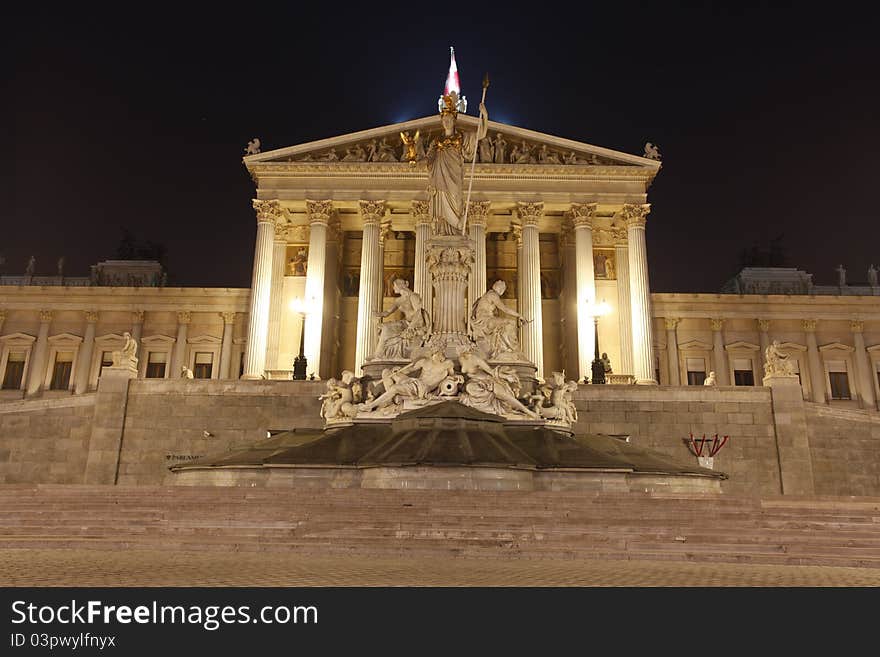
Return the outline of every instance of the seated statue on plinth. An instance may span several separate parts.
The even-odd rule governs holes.
[[[423,346],[424,342],[430,331],[430,317],[423,307],[420,295],[410,290],[407,281],[398,278],[393,281],[393,289],[398,296],[387,311],[374,313],[376,317],[385,318],[397,311],[401,312],[403,319],[380,323],[378,343],[371,360],[408,359],[413,349]]]
[[[460,352],[461,373],[465,376],[464,392],[459,397],[460,403],[484,412],[508,417],[512,416],[523,415],[531,419],[540,419],[539,415],[525,406],[517,397],[520,389],[520,379],[512,367],[502,366],[492,367],[471,349],[465,349]]]
[[[789,355],[782,352],[778,341],[774,340],[765,350],[765,363],[764,367],[766,376],[777,375],[790,376],[794,376],[794,367]]]
[[[137,341],[133,338],[129,332],[124,332],[123,337],[125,341],[121,350],[112,352],[112,367],[127,367],[133,369],[137,369],[138,363],[137,353],[138,347]]]
[[[507,307],[501,298],[506,290],[506,283],[502,280],[497,280],[493,286],[474,303],[470,321],[470,332],[473,339],[489,359],[505,358],[511,360],[525,360],[520,351],[518,334],[520,323],[530,322],[517,312]]]
[[[385,391],[376,399],[360,404],[359,410],[368,412],[408,400],[424,400],[437,391],[441,383],[449,377],[455,377],[454,363],[444,355],[443,350],[437,350],[402,367],[383,374],[383,382]],[[422,370],[417,378],[409,375],[415,370]]]

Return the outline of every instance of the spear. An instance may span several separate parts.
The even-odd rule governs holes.
[[[469,184],[462,229],[462,234],[466,234],[468,213],[474,176],[475,166],[478,149],[478,141],[475,143]],[[486,92],[489,85],[489,78],[488,73],[485,73],[482,84],[482,92],[481,105],[484,105],[486,96]]]

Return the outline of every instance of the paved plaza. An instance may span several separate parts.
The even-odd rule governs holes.
[[[317,557],[294,554],[195,552],[68,550],[34,550],[0,549],[0,586],[478,586],[618,586],[625,587],[706,586],[831,587],[880,587],[880,569],[814,566],[789,566],[659,561],[418,558]]]

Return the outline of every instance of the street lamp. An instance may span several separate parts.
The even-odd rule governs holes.
[[[592,384],[606,384],[604,364],[600,357],[598,330],[598,322],[600,317],[607,314],[610,310],[610,306],[604,300],[598,303],[587,302],[588,313],[594,318],[594,345],[595,349],[592,364]]]
[[[299,355],[294,359],[293,376],[293,380],[306,380],[307,376],[307,361],[304,351],[305,324],[306,316],[311,310],[310,305],[300,298],[296,298],[290,304],[291,310],[299,314],[302,320],[301,327],[301,335]]]

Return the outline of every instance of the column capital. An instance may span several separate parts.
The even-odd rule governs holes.
[[[675,330],[680,322],[680,318],[666,317],[665,319],[664,317],[665,327],[668,330]]]
[[[541,200],[540,202],[517,202],[516,214],[520,221],[522,227],[537,227],[538,223],[544,212],[544,204]]]
[[[468,205],[468,222],[472,225],[477,225],[486,226],[490,211],[491,201],[480,200],[482,201],[471,201]]]
[[[362,218],[365,225],[370,224],[380,224],[387,212],[386,202],[383,200],[359,200],[359,210]]]
[[[854,333],[862,333],[864,330],[864,320],[852,320],[850,324],[851,330]]]
[[[722,331],[724,324],[725,320],[722,318],[711,318],[710,320],[712,331]]]
[[[597,205],[596,203],[572,203],[570,210],[570,215],[572,223],[575,229],[582,227],[591,228]]]
[[[93,310],[88,310],[90,311],[85,311],[85,316],[87,323],[93,324],[98,321],[98,312]]]
[[[277,227],[284,219],[284,210],[279,200],[275,199],[269,200],[252,199],[252,206],[256,213],[257,223],[270,223]]]
[[[178,324],[189,324],[191,321],[191,311],[177,311]]]
[[[651,204],[624,204],[620,212],[626,223],[627,228],[634,227],[639,227],[644,228],[647,216],[651,208]]]
[[[220,315],[223,318],[224,324],[230,324],[234,323],[236,312],[221,312]]]
[[[52,321],[53,317],[53,311],[49,310],[42,310],[39,312],[39,316],[41,323],[47,323]]]
[[[812,333],[816,331],[817,324],[817,320],[813,319],[806,319],[801,322],[803,330],[809,333]]]
[[[329,225],[332,216],[334,211],[332,200],[312,200],[306,199],[306,205],[307,217],[310,225],[318,224]]]
[[[428,201],[420,200],[412,200],[411,213],[416,225],[430,225],[431,223]]]
[[[770,328],[770,320],[758,318],[756,321],[761,332],[769,332]]]

